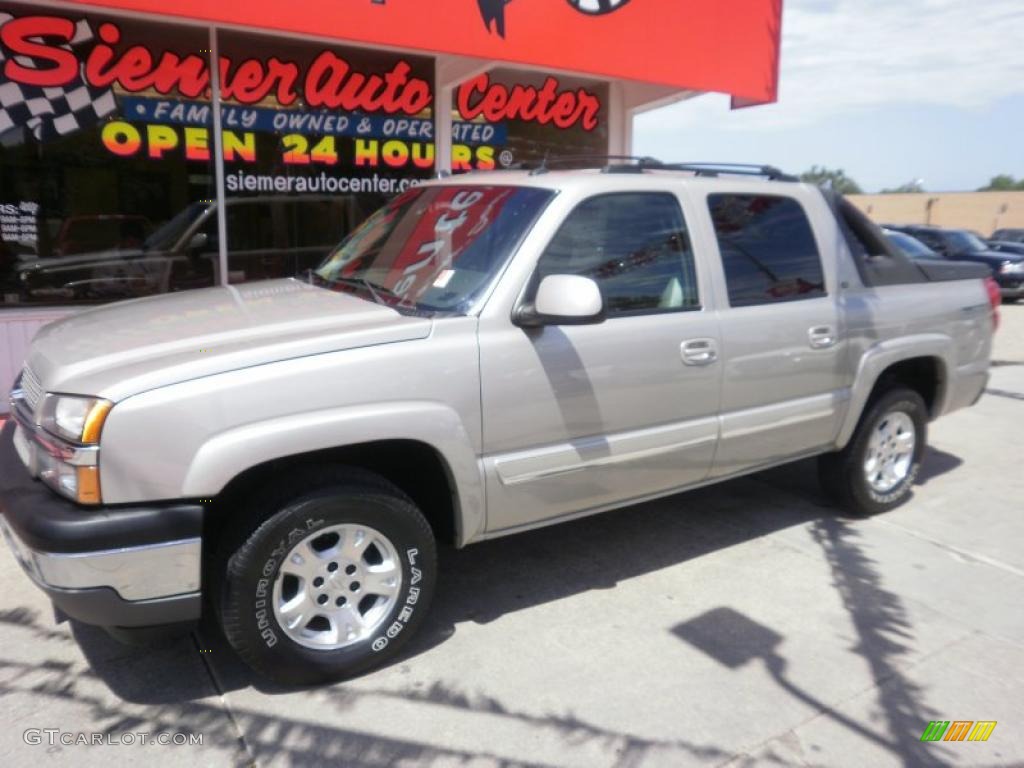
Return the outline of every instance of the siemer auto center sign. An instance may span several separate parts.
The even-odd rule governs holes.
[[[101,144],[114,158],[144,156],[156,161],[175,154],[200,162],[210,159],[212,117],[208,55],[203,51],[169,48],[131,39],[119,22],[75,18],[55,12],[24,15],[0,14],[0,41],[6,54],[3,73],[22,98],[5,99],[0,121],[14,124],[22,116],[40,141],[71,133],[91,121],[103,121]],[[255,164],[261,151],[275,153],[272,159],[288,166],[339,166],[431,169],[434,162],[432,68],[412,56],[393,56],[385,63],[360,61],[360,52],[317,46],[292,55],[234,55],[229,49],[220,58],[225,161]],[[508,121],[589,132],[598,127],[602,96],[583,87],[567,87],[550,75],[537,85],[500,83],[484,73],[460,86],[456,99],[459,120],[454,125],[453,169],[494,169],[508,137]],[[277,135],[278,145],[269,150],[258,147],[257,134]],[[73,109],[70,115],[45,94],[59,91]]]

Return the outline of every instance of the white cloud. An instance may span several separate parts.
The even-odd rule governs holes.
[[[782,129],[814,122],[825,118],[895,104],[927,104],[973,108],[985,106],[1002,97],[1024,92],[1024,3],[1020,0],[787,0],[784,7],[782,62],[779,103],[738,111],[727,116],[728,102],[724,97],[704,96],[639,118],[637,130],[650,137],[713,121],[720,128],[736,130]]]

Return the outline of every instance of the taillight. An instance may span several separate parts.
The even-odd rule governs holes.
[[[988,294],[990,303],[992,307],[993,333],[998,329],[1000,320],[999,309],[1002,301],[1000,289],[998,283],[990,276],[985,278],[985,284]]]

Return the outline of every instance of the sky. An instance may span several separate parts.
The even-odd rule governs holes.
[[[842,169],[868,193],[920,180],[927,191],[973,190],[986,184],[991,177],[1004,172],[1024,179],[1024,0],[784,0],[783,33],[779,103],[730,111],[728,96],[709,94],[636,116],[633,152],[666,161],[766,162],[797,174],[815,165]]]

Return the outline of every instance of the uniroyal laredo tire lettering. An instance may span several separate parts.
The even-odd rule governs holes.
[[[869,487],[867,492],[871,498],[878,503],[883,504],[887,504],[897,500],[904,496],[913,485],[916,480],[920,467],[919,463],[915,463],[911,467],[903,481],[898,485],[896,489],[886,494],[879,494]]]
[[[271,553],[261,570],[261,576],[256,583],[254,607],[257,628],[267,647],[272,649],[278,642],[278,637],[271,621],[271,613],[267,597],[281,561],[296,541],[302,539],[311,531],[325,524],[323,520],[306,519],[305,530],[298,528],[293,528]]]
[[[371,647],[374,652],[379,652],[385,649],[391,640],[395,639],[403,630],[413,616],[414,608],[420,598],[420,588],[415,585],[422,580],[422,571],[414,565],[420,552],[415,547],[406,551],[410,566],[410,587],[404,604],[395,619],[387,628],[384,633],[373,641]]]

